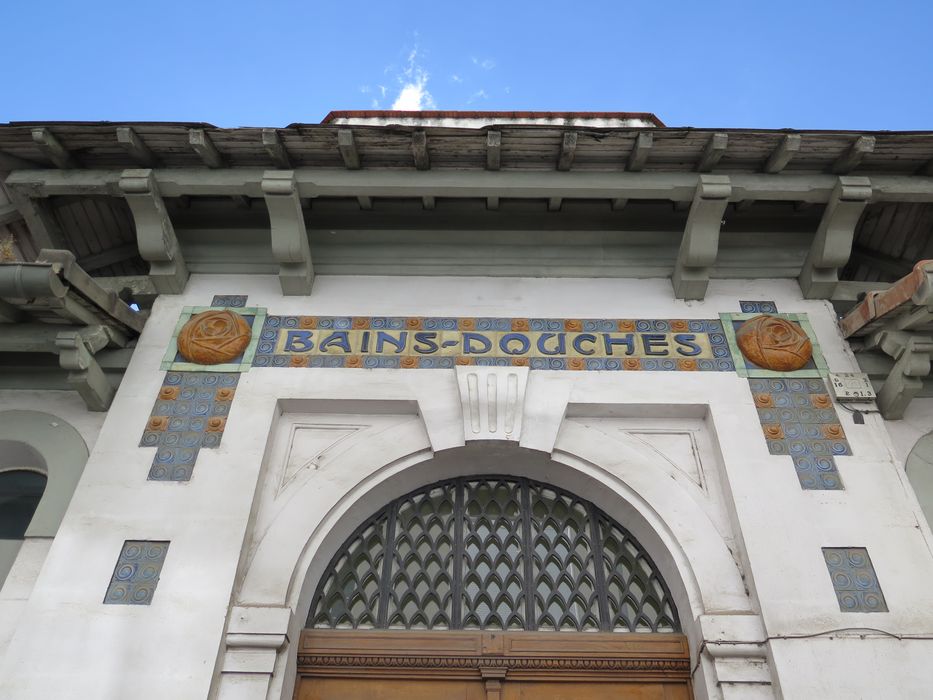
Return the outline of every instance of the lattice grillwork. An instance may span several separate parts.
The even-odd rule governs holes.
[[[429,486],[395,500],[364,524],[334,557],[314,597],[308,625],[315,628],[468,629],[679,632],[679,621],[666,585],[645,551],[626,530],[588,502],[547,484],[509,477],[458,478]]]

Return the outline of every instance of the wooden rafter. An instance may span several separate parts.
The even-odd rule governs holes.
[[[563,135],[559,158],[557,164],[557,169],[561,171],[570,171],[574,160],[577,143],[577,132],[565,132]]]
[[[189,145],[198,155],[207,167],[216,169],[225,167],[225,160],[216,147],[208,134],[202,129],[189,129]]]
[[[60,169],[73,169],[80,166],[70,153],[50,131],[50,130],[44,127],[32,129],[32,140],[46,156]]]
[[[647,160],[653,145],[653,134],[650,132],[639,132],[634,142],[633,147],[626,164],[626,170],[632,172],[637,172],[642,170]]]
[[[117,127],[116,132],[117,141],[134,161],[139,166],[145,168],[153,168],[159,165],[159,160],[132,127],[125,126],[123,127]]]
[[[417,130],[412,133],[411,144],[412,151],[415,167],[419,170],[430,170],[430,159],[427,144],[427,138],[425,130]]]
[[[344,162],[346,168],[350,170],[355,170],[360,169],[361,165],[360,157],[356,147],[354,135],[352,129],[340,129],[337,133],[337,137],[338,149]]]
[[[709,172],[714,169],[724,155],[726,151],[728,143],[728,134],[724,133],[715,133],[710,136],[705,147],[702,155],[696,167],[696,171],[702,173]]]
[[[497,131],[488,131],[486,137],[486,169],[495,171],[500,169],[501,165],[501,132]]]
[[[866,154],[874,152],[875,142],[875,137],[862,135],[855,139],[840,155],[831,167],[831,173],[842,175],[852,172],[859,165]]]
[[[292,169],[291,160],[277,130],[270,128],[262,129],[262,144],[267,153],[277,168],[284,169]]]
[[[781,172],[790,163],[793,158],[800,150],[802,142],[802,137],[798,134],[786,134],[776,148],[771,153],[763,168],[763,172],[772,174]]]

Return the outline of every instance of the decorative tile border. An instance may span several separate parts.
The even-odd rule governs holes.
[[[136,605],[150,605],[156,589],[170,543],[166,541],[151,541],[129,540],[124,543],[104,599],[103,604]]]
[[[778,312],[776,304],[774,301],[766,300],[762,300],[758,301],[739,301],[739,304],[741,313],[760,314],[777,314]]]
[[[256,329],[262,328],[266,319],[266,309],[257,307],[236,308],[236,312],[243,316],[253,331],[251,339],[249,344],[241,357],[229,363],[213,365],[203,365],[187,362],[177,352],[177,337],[184,326],[193,315],[221,307],[184,307],[175,328],[168,348],[161,364],[161,370],[201,372],[245,372],[250,368],[259,342],[259,334]]]
[[[214,295],[211,305],[212,308],[245,308],[248,297],[247,295]]]
[[[760,368],[745,359],[737,345],[736,336],[736,329],[744,322],[761,314],[754,313],[722,313],[720,316],[724,333],[734,361],[736,374],[743,377],[768,377],[781,378],[785,377],[808,378],[819,378],[827,376],[828,368],[815,334],[806,314],[772,314],[780,317],[798,323],[810,339],[813,350],[812,361],[803,369],[791,372],[779,372]]]
[[[219,446],[239,378],[239,373],[167,372],[140,442],[140,447],[157,447],[148,478],[153,481],[190,481],[199,450],[203,448],[215,448]]]
[[[792,458],[802,488],[809,490],[842,490],[843,486],[835,461],[835,456],[852,455],[851,449],[823,378],[802,378],[801,377],[748,378],[749,384],[769,451],[773,455],[787,455]]]
[[[732,355],[720,320],[481,318],[427,317],[332,317],[267,315],[253,361],[253,367],[337,367],[360,368],[450,368],[456,365],[527,366],[533,369],[573,370],[735,371]]]
[[[841,612],[887,612],[888,608],[873,566],[866,549],[859,547],[831,548],[825,546],[822,550],[840,608]]]

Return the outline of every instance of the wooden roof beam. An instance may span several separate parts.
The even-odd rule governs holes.
[[[798,134],[786,134],[778,145],[771,153],[763,168],[763,172],[771,174],[779,173],[787,166],[800,150],[802,142],[802,137]]]
[[[119,187],[134,217],[138,247],[141,257],[150,263],[150,277],[158,293],[177,294],[183,292],[189,275],[170,217],[166,208],[158,185],[151,169],[129,169],[123,171],[119,180]]]
[[[15,204],[11,203],[4,205],[0,205],[0,226],[24,219],[23,214]]]
[[[872,181],[863,177],[840,177],[827,205],[798,279],[805,299],[832,298],[838,279],[838,270],[845,266],[851,255],[855,231],[862,214],[872,196]]]
[[[850,145],[837,159],[831,167],[831,173],[836,174],[843,175],[851,172],[859,165],[865,154],[874,152],[875,143],[875,137],[862,135],[855,140]]]
[[[12,188],[8,188],[11,201],[25,222],[36,250],[47,249],[70,249],[63,231],[48,199],[34,199]]]
[[[570,171],[574,160],[577,143],[577,132],[564,132],[562,140],[559,158],[557,164],[557,170],[562,171]]]
[[[208,134],[202,129],[189,129],[189,145],[198,155],[207,167],[215,169],[222,168],[226,165],[225,160],[216,147]]]
[[[291,169],[292,167],[289,155],[281,139],[277,129],[271,128],[263,128],[261,136],[263,146],[270,158],[277,168],[284,169]]]
[[[672,279],[674,294],[678,299],[703,300],[709,284],[710,269],[717,261],[719,238],[723,217],[732,191],[729,176],[713,175],[701,175],[689,212]]]
[[[563,199],[560,197],[552,197],[548,199],[547,208],[548,212],[555,212],[560,211],[562,207],[562,203]]]
[[[696,167],[696,171],[702,173],[709,172],[714,169],[724,155],[726,151],[728,143],[728,133],[715,133],[710,136],[705,147],[702,155]]]
[[[73,169],[79,167],[79,165],[70,153],[50,131],[44,127],[32,129],[31,133],[33,141],[46,156],[60,169]]]
[[[360,158],[357,150],[353,133],[351,129],[338,129],[337,136],[338,149],[344,162],[345,167],[350,170],[355,170],[360,169],[361,165]]]
[[[270,219],[273,258],[279,263],[279,279],[283,295],[300,296],[310,294],[314,279],[314,274],[308,236],[294,171],[278,170],[269,170],[264,173],[261,184]]]
[[[486,169],[495,171],[500,169],[501,165],[501,132],[497,131],[488,131],[486,137]]]
[[[430,170],[430,160],[427,145],[427,141],[426,132],[422,130],[417,130],[412,133],[411,146],[415,167],[419,170]]]
[[[435,209],[436,203],[436,198],[433,196],[422,196],[422,205],[424,210],[431,210]]]
[[[639,132],[634,142],[633,147],[626,164],[626,170],[632,172],[637,172],[643,169],[653,146],[653,134],[650,132]]]
[[[152,168],[156,167],[160,164],[158,159],[155,155],[133,128],[126,126],[116,128],[116,133],[117,141],[124,149],[137,165],[142,168]]]

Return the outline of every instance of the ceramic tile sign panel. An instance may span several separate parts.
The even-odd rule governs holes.
[[[212,308],[245,308],[248,296],[244,295],[214,295],[211,305]]]
[[[170,543],[165,541],[141,541],[131,540],[124,543],[104,599],[104,604],[134,605],[147,605],[151,604]]]
[[[741,313],[758,314],[774,314],[778,313],[776,303],[772,301],[759,300],[761,301],[740,301],[739,304]]]
[[[842,612],[887,612],[888,608],[876,574],[866,549],[858,547],[832,548],[827,547],[822,550],[829,574]]]
[[[499,366],[526,366],[536,370],[689,371],[734,371],[735,366],[721,320],[485,318],[421,317],[335,317],[270,315],[265,319],[253,361],[253,367],[323,367],[420,369],[431,368],[451,368],[457,365]]]
[[[823,380],[814,378],[749,378],[749,384],[770,454],[791,456],[802,488],[806,489],[841,490],[843,486],[835,461],[835,456],[852,455],[849,444]]]
[[[205,448],[217,448],[220,444],[239,378],[239,373],[179,372],[167,372],[140,442],[140,447],[156,447],[148,479],[154,481],[190,481],[199,450]]]

